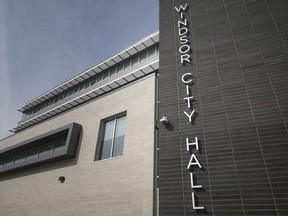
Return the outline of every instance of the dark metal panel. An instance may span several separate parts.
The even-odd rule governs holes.
[[[284,205],[287,189],[284,182],[288,179],[287,172],[288,164],[285,158],[288,149],[286,144],[288,140],[287,124],[288,108],[287,95],[288,89],[287,85],[288,55],[285,35],[287,31],[288,15],[285,11],[288,7],[288,2],[280,1],[204,1],[190,0],[186,1],[160,0],[160,33],[159,108],[160,116],[167,115],[171,123],[170,127],[159,126],[159,210],[160,216],[173,215],[256,215],[287,215],[288,211]],[[188,37],[192,50],[191,54],[192,64],[181,65],[180,61],[178,28],[177,23],[180,17],[175,8],[188,3],[189,8],[184,15],[188,22],[189,33]],[[203,170],[197,169],[193,171],[199,184],[203,186],[203,190],[192,190],[187,166],[190,155],[186,150],[185,137],[192,138],[196,136],[200,139],[201,147],[200,152],[194,151],[203,166]],[[190,87],[190,91],[194,98],[193,107],[196,111],[197,115],[192,125],[187,125],[187,118],[183,113],[187,108],[187,104],[183,99],[186,89],[181,80],[181,75],[190,72],[193,77],[193,83]],[[199,205],[205,206],[205,211],[193,210],[191,192],[197,193]]]

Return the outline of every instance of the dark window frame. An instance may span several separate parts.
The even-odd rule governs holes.
[[[95,154],[94,161],[100,161],[109,159],[119,157],[123,155],[124,155],[124,150],[125,142],[124,140],[123,149],[123,154],[119,156],[114,156],[114,157],[110,155],[110,157],[108,158],[101,159],[102,142],[103,142],[105,130],[105,124],[108,122],[113,120],[114,119],[118,119],[124,117],[128,118],[127,117],[127,111],[124,111],[122,112],[112,116],[110,116],[106,118],[101,120],[100,123],[99,129],[97,142]],[[125,126],[126,128],[127,120],[127,119],[126,118]],[[126,133],[125,131],[125,135],[126,137]],[[114,136],[113,139],[115,138]],[[126,132],[126,129],[125,130]]]
[[[13,157],[13,164],[5,167],[5,162],[0,169],[0,175],[6,173],[27,168],[38,165],[48,163],[67,158],[75,157],[77,149],[82,128],[82,126],[76,123],[72,123],[56,129],[41,135],[17,144],[9,147],[0,151],[0,158],[1,162],[10,156]],[[54,144],[51,150],[51,154],[47,154],[39,156],[41,148],[48,145],[52,142],[56,142],[65,139],[65,145],[63,145],[61,149],[57,149],[54,154]],[[25,161],[15,163],[16,156],[23,152],[26,152]],[[27,160],[28,152],[30,152],[33,150],[38,150],[37,157],[32,157],[30,156]]]

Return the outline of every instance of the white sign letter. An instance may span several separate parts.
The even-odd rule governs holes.
[[[186,93],[189,97],[190,95],[189,86],[187,84],[186,86]]]
[[[179,52],[182,54],[186,53],[190,51],[190,46],[186,44],[187,45],[183,45],[179,48]]]
[[[200,168],[202,168],[202,167],[196,156],[193,154],[192,154],[188,165],[187,168],[188,169],[190,169],[190,167],[196,165]],[[194,159],[194,163],[193,161]]]
[[[191,97],[186,97],[182,99],[187,100],[188,104],[188,108],[192,107],[191,106],[190,99],[193,99],[193,96],[189,96]]]
[[[187,151],[189,151],[189,146],[195,145],[196,147],[197,152],[199,150],[198,141],[198,137],[195,137],[195,142],[193,143],[189,143],[189,139],[187,137],[186,139],[186,143]]]
[[[190,115],[185,111],[184,112],[185,115],[189,118],[189,122],[192,123],[192,117],[195,111],[196,110],[193,110]]]
[[[178,31],[179,36],[182,36],[188,33],[188,29],[185,27],[181,27],[183,28],[179,28]],[[182,31],[183,30],[185,31]]]
[[[190,172],[191,186],[191,188],[202,188],[202,185],[194,185],[193,174],[194,173]]]
[[[181,5],[180,4],[179,8],[175,7],[176,11],[179,13],[183,11],[186,11],[187,7],[188,4],[186,3],[184,7]]]
[[[185,35],[183,36],[181,36],[180,39],[180,44],[184,44],[188,42],[187,36]]]
[[[192,193],[192,203],[193,209],[200,210],[205,208],[203,207],[199,207],[195,205],[195,196],[193,191]]]
[[[190,73],[185,73],[182,77],[181,79],[183,83],[187,84],[191,84],[193,80],[191,79],[193,78],[191,78],[187,80],[186,79],[187,75],[188,76],[192,77],[192,74]]]
[[[190,55],[188,54],[183,54],[185,55],[181,55],[181,64],[185,63],[184,62],[184,61],[189,62],[190,62]]]
[[[183,21],[178,21],[178,28],[180,28],[181,27],[181,23],[182,25],[187,26],[187,19],[184,19]],[[183,22],[183,21],[185,21]]]

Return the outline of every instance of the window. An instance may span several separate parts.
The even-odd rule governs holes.
[[[91,86],[95,84],[96,82],[96,77],[95,76],[91,78]]]
[[[149,58],[150,57],[154,55],[155,55],[155,50],[156,52],[155,47],[151,47],[150,49],[149,47],[148,54]]]
[[[101,74],[100,73],[97,77],[97,82],[101,82],[103,78],[103,75]]]
[[[110,69],[110,75],[112,76],[116,74],[116,71],[117,69],[115,65],[114,67]]]
[[[39,155],[39,157],[41,157],[45,155],[48,155],[52,153],[53,145],[54,144],[48,144],[50,145],[46,145],[40,148]]]
[[[0,159],[0,170],[2,168],[5,162],[3,159]]]
[[[90,85],[90,80],[87,80],[85,83],[85,88],[88,88]]]
[[[14,161],[13,155],[9,155],[8,157],[7,155],[4,165],[4,167],[8,167],[13,165]]]
[[[119,63],[117,66],[117,73],[121,72],[121,70],[122,72],[124,68],[124,64],[123,63]]]
[[[62,139],[61,139],[55,142],[53,150],[53,153],[61,151],[64,147],[66,142],[66,138]]]
[[[145,60],[147,57],[147,52],[145,51],[146,52],[142,52],[140,55],[140,62]]]
[[[50,162],[66,158],[74,157],[76,153],[78,143],[81,130],[81,125],[76,123],[72,123],[59,128],[42,135],[33,138],[0,151],[0,174],[14,171],[20,169],[28,168],[28,167]]]
[[[105,80],[105,79],[109,78],[110,74],[109,75],[109,71],[105,71],[103,75],[103,79]]]
[[[31,149],[33,150],[29,150],[27,153],[25,160],[28,161],[34,159],[36,159],[38,156],[38,151],[40,150],[36,149]]]
[[[139,59],[139,55],[138,55],[132,58],[132,66],[138,63]]]
[[[25,153],[21,153],[16,155],[14,160],[14,164],[21,163],[25,161],[26,153],[24,152]]]
[[[115,117],[111,119],[111,118],[106,121],[102,122],[102,134],[101,138],[99,155],[98,159],[100,160],[119,156],[123,155],[124,143],[125,134],[125,130],[126,114],[125,116],[121,115],[119,117],[119,115]]]
[[[124,64],[124,69],[126,69],[130,67],[131,67],[131,59],[129,59],[125,61]]]

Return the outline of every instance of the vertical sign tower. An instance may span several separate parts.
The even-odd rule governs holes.
[[[158,126],[159,134],[158,166],[159,216],[214,215],[228,216],[269,215],[274,216],[287,215],[288,183],[288,131],[287,127],[288,113],[288,72],[288,1],[279,1],[265,0],[261,1],[239,0],[230,1],[224,0],[160,0],[159,93],[159,116],[168,117]]]

